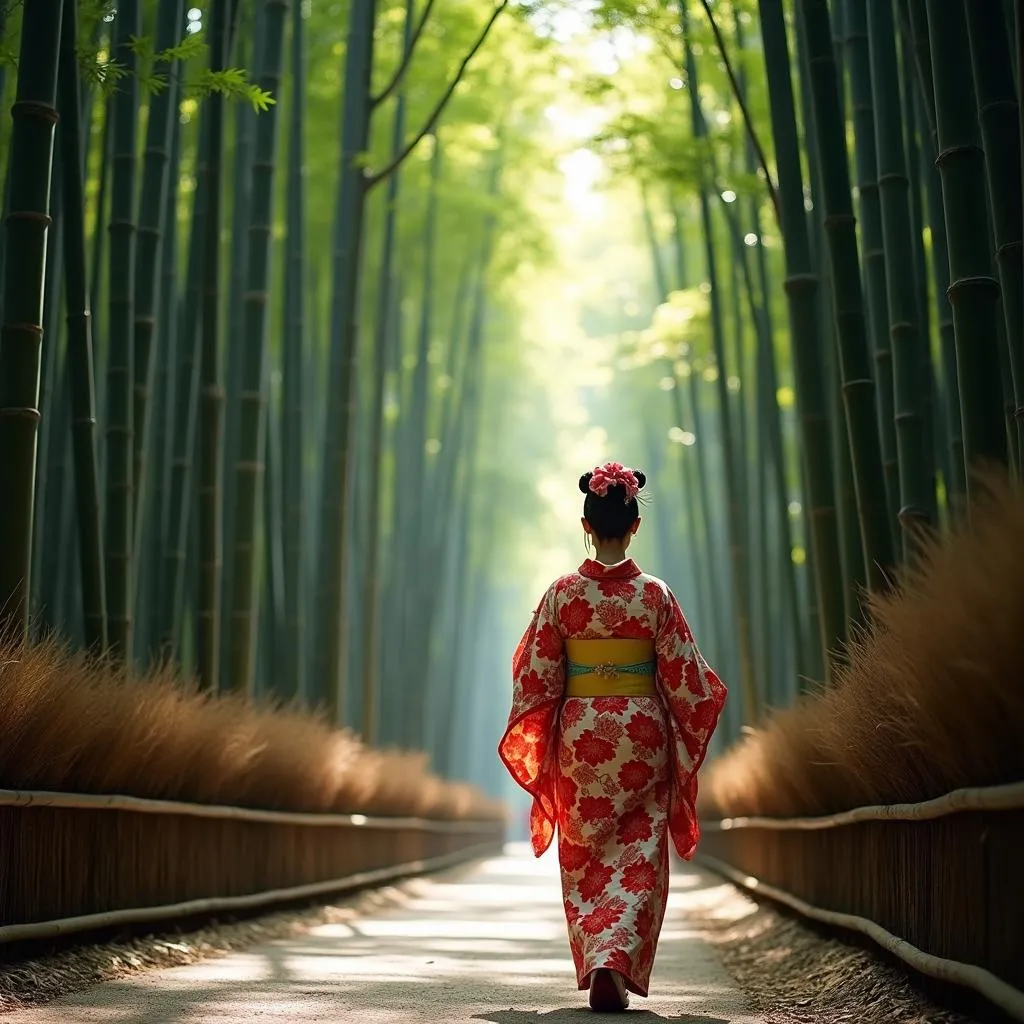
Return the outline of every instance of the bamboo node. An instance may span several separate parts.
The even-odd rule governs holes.
[[[941,169],[943,163],[958,155],[973,155],[983,159],[984,155],[983,150],[980,144],[975,142],[952,146],[942,150],[937,157],[935,161],[935,166]]]
[[[42,325],[26,323],[11,323],[3,325],[4,333],[15,331],[25,332],[37,335],[40,341],[43,334],[43,330]]]
[[[842,227],[856,224],[856,219],[852,212],[850,213],[838,213],[827,215],[824,219],[824,225],[826,229],[837,227]]]
[[[47,212],[42,211],[24,210],[17,210],[8,212],[5,218],[9,221],[21,221],[36,222],[42,224],[47,229],[52,228],[53,221]]]
[[[0,418],[20,419],[29,420],[38,423],[41,419],[41,415],[38,409],[31,407],[9,407],[5,408],[0,408]]]
[[[59,115],[55,107],[49,104],[28,100],[22,100],[14,103],[11,108],[11,116],[15,119],[22,117],[37,117],[48,121],[55,126],[59,120]]]
[[[952,282],[947,289],[947,297],[952,301],[960,292],[975,289],[988,291],[998,295],[1001,290],[998,281],[990,275],[976,275],[974,276],[963,276]]]
[[[819,279],[817,275],[812,273],[794,273],[788,275],[784,282],[784,289],[788,295],[800,290],[805,291],[816,290],[819,285]]]

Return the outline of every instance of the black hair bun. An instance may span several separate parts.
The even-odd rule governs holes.
[[[589,493],[589,485],[593,475],[593,472],[588,472],[581,475],[579,479],[579,488],[582,493],[587,494]]]
[[[646,485],[647,479],[645,474],[641,470],[634,469],[633,473],[636,479],[638,486],[642,489]]]

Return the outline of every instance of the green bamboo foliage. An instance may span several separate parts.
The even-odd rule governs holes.
[[[77,38],[77,4],[70,2],[64,4],[60,56],[59,90],[60,94],[64,227],[63,231],[67,320],[67,353],[74,456],[74,470],[85,645],[94,652],[102,652],[107,646],[105,589],[98,473],[95,446],[95,405],[92,344],[86,278],[85,201],[82,180],[83,157],[81,135],[79,74],[75,46]]]
[[[109,269],[106,458],[105,546],[108,635],[111,648],[123,657],[131,658],[133,617],[132,564],[134,495],[133,478],[133,417],[134,351],[132,343],[136,240],[136,212],[135,208],[139,94],[136,57],[131,41],[141,35],[141,12],[138,0],[127,0],[119,5],[115,23],[115,53],[128,72],[114,98]]]
[[[904,558],[911,555],[917,539],[913,529],[920,524],[937,525],[937,507],[933,485],[932,450],[927,440],[924,407],[932,379],[927,374],[929,353],[918,322],[917,292],[914,277],[915,255],[911,234],[910,182],[907,171],[899,93],[898,59],[892,10],[886,5],[867,4],[866,17],[870,41],[871,81],[874,99],[882,227],[886,258],[885,263],[889,324],[893,357],[895,427],[899,468],[900,521],[903,527]]]
[[[307,529],[304,499],[306,489],[303,469],[306,416],[304,378],[307,346],[304,297],[305,257],[305,227],[304,124],[306,85],[306,52],[301,2],[293,2],[291,22],[291,89],[288,138],[287,227],[284,278],[283,381],[283,457],[282,472],[285,528],[283,536],[285,643],[279,692],[284,696],[305,695],[307,658],[306,645],[306,577],[304,571]]]
[[[861,286],[857,238],[853,214],[842,115],[827,4],[822,0],[800,0],[798,8],[806,39],[815,130],[821,150],[822,200],[831,262],[834,299],[834,320],[837,332],[844,405],[850,437],[850,445],[866,577],[872,590],[886,586],[886,572],[893,564],[893,543],[885,497],[884,470],[875,409],[874,383],[871,376]]]
[[[8,211],[5,220],[5,251],[18,256],[4,261],[3,296],[3,324],[0,330],[0,449],[3,453],[8,490],[0,507],[0,626],[1,636],[20,642],[27,640],[28,626],[36,454],[39,419],[40,356],[46,249],[62,14],[62,0],[39,0],[23,9],[19,72],[12,114]]]
[[[276,103],[257,120],[252,176],[252,199],[249,222],[243,327],[246,339],[241,373],[239,455],[235,470],[235,499],[230,674],[227,684],[235,691],[254,693],[254,648],[258,615],[256,574],[257,568],[257,513],[265,444],[267,395],[265,390],[268,283],[274,198],[274,164],[277,145],[277,108]],[[285,31],[288,0],[266,0],[262,52],[259,57],[260,87],[276,95],[282,75]]]
[[[999,287],[991,272],[992,263],[987,244],[987,233],[978,227],[989,223],[983,151],[978,131],[975,91],[970,69],[969,45],[963,7],[959,4],[947,5],[938,0],[926,0],[928,29],[943,202],[950,273],[949,293],[953,315],[966,466],[971,469],[980,458],[1006,463],[1008,450],[1006,428],[1003,412],[998,319]],[[973,490],[968,478],[968,495]]]
[[[999,0],[970,0],[964,3],[978,106],[978,117],[983,143],[1005,323],[1014,398],[1015,431],[1018,441],[1019,469],[1024,470],[1024,303],[1024,214],[1022,210],[1020,111],[1009,46],[1010,34],[1005,31]]]

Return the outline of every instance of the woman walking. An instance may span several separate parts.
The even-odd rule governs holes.
[[[675,596],[664,582],[644,573],[625,553],[640,524],[637,495],[647,481],[642,473],[610,462],[579,478],[585,498],[582,523],[588,545],[593,541],[596,556],[548,587],[513,657],[513,708],[498,752],[515,781],[532,795],[531,843],[538,858],[547,850],[557,829],[564,906],[579,990],[589,989],[591,1008],[602,1012],[626,1009],[630,992],[646,997],[668,894],[669,835],[680,857],[691,860],[700,835],[696,812],[697,774],[726,698],[726,687],[702,659]]]

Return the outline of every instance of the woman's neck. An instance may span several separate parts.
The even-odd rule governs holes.
[[[621,542],[604,542],[595,546],[595,559],[602,564],[607,565],[614,565],[626,560],[626,545]]]

